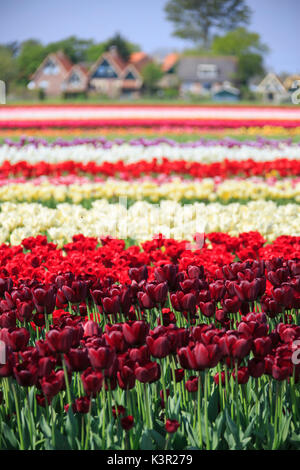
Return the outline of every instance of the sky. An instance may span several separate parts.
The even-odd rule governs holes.
[[[166,20],[164,9],[167,0],[0,0],[0,43],[25,40],[31,38],[38,39],[43,43],[59,40],[72,35],[101,42],[118,32],[125,36],[130,41],[138,44],[146,53],[152,53],[160,49],[173,50],[181,50],[186,47],[191,47],[191,43],[172,36],[172,24]],[[278,73],[286,72],[291,73],[300,72],[299,22],[300,14],[300,0],[246,0],[253,12],[248,29],[259,33],[262,41],[268,45],[270,51],[265,60],[268,70]]]

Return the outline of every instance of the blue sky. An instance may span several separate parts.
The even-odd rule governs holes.
[[[119,32],[133,42],[138,43],[146,52],[151,53],[161,48],[180,49],[191,45],[187,42],[172,36],[172,25],[166,21],[163,8],[167,0],[0,0],[0,43],[31,38],[39,39],[44,43],[61,39],[71,35],[76,35],[83,38],[91,38],[100,42]],[[253,9],[252,21],[248,28],[253,31],[260,33],[263,42],[267,44],[271,50],[266,59],[266,63],[269,69],[278,73],[283,72],[300,72],[299,22],[300,14],[300,0],[248,0],[247,4]]]

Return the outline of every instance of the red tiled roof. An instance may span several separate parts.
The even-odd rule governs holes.
[[[175,53],[170,53],[172,54],[167,55],[164,60],[162,66],[163,71],[166,72],[172,68],[177,62],[179,58],[179,54]]]
[[[130,57],[129,62],[133,64],[137,64],[135,63],[142,61],[140,60],[145,60],[147,58],[147,54],[145,52],[139,51],[131,54]]]
[[[62,51],[58,51],[58,52],[52,54],[52,56],[55,56],[63,66],[66,70],[67,71],[71,70],[71,69],[73,65],[69,59]]]

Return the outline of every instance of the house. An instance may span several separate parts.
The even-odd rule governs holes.
[[[32,90],[43,90],[46,96],[61,96],[59,95],[71,96],[77,94],[85,94],[89,92],[115,97],[124,94],[139,95],[143,85],[142,72],[143,67],[151,61],[150,57],[143,52],[133,52],[126,63],[119,55],[116,48],[112,47],[109,51],[102,54],[89,70],[84,64],[72,64],[65,54],[61,51],[49,54],[44,60],[32,76],[28,88]]]
[[[63,52],[59,51],[55,53],[50,53],[44,60],[33,75],[32,74],[31,80],[28,85],[28,89],[43,90],[46,96],[59,96],[62,92],[62,85],[68,76],[72,68],[72,64],[66,55]]]
[[[217,84],[221,85],[225,82],[233,81],[237,72],[237,60],[235,57],[227,56],[213,56],[209,57],[199,56],[184,56],[179,59],[177,66],[177,74],[181,84],[181,91],[183,95],[187,93],[205,96],[210,96],[211,94],[212,87]]]
[[[66,77],[62,82],[61,89],[65,96],[71,96],[81,94],[86,94],[89,84],[89,76],[87,68],[82,64],[74,64],[69,71]]]
[[[171,53],[164,57],[161,67],[164,74],[158,83],[159,88],[165,89],[170,88],[179,88],[179,80],[177,76],[177,65],[180,57],[178,53]]]
[[[223,84],[219,85],[218,84],[214,85],[213,86],[211,90],[211,96],[213,101],[230,101],[230,102],[239,100],[240,92],[238,88],[233,87],[230,83],[230,82],[225,81]]]
[[[268,73],[264,78],[259,84],[256,89],[256,92],[262,95],[264,101],[271,101],[279,103],[288,99],[289,95],[284,85],[278,77],[273,73]]]
[[[112,97],[116,97],[122,94],[129,94],[133,96],[139,96],[143,84],[142,73],[142,68],[152,60],[144,52],[134,52],[126,63],[120,56],[116,48],[112,47],[108,52],[103,53],[91,68],[89,74],[89,87],[92,92],[99,94],[103,94]]]

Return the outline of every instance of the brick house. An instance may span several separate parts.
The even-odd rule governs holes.
[[[87,69],[84,65],[80,64],[74,64],[69,71],[66,77],[63,81],[61,87],[62,90],[65,95],[69,95],[84,94],[88,91],[89,81],[89,74]]]
[[[112,47],[108,52],[103,53],[91,68],[89,72],[89,87],[92,92],[106,95],[112,97],[116,97],[122,94],[130,94],[134,96],[138,96],[142,88],[143,82],[141,71],[144,66],[152,60],[143,52],[132,53],[127,63],[120,56],[116,48]]]
[[[44,60],[33,75],[32,75],[30,83],[28,85],[28,89],[44,90],[46,96],[59,96],[63,92],[62,85],[67,78],[73,66],[69,59],[63,52],[59,51],[59,52],[49,54]]]

